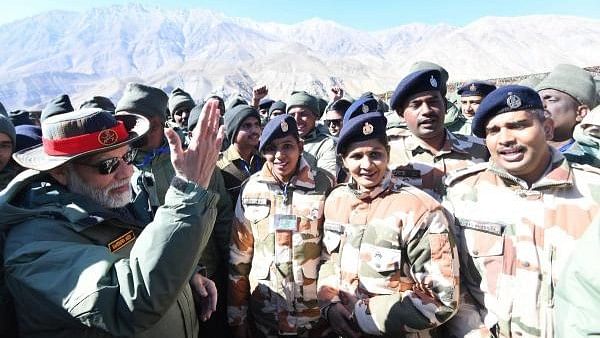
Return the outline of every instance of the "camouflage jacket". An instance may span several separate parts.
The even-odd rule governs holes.
[[[484,162],[489,158],[489,153],[482,140],[473,136],[457,135],[446,130],[446,140],[441,150],[435,154],[416,137],[412,135],[390,141],[390,167],[392,175],[414,186],[423,190],[440,202],[445,194],[444,180],[451,171],[467,167],[475,163]]]
[[[302,158],[299,169],[286,188],[282,188],[271,172],[269,163],[265,163],[261,171],[251,176],[243,186],[236,207],[230,246],[230,268],[228,296],[228,310],[229,324],[233,326],[246,323],[248,309],[258,329],[268,336],[291,334],[316,336],[322,328],[317,300],[317,290],[316,279],[321,250],[324,197],[333,184],[328,175],[322,169],[310,167]],[[296,228],[291,231],[290,225]],[[290,230],[275,230],[285,228]]]
[[[446,129],[455,134],[465,135],[472,136],[472,118],[467,118],[461,114],[450,124],[446,124]]]
[[[257,152],[252,157],[250,163],[246,163],[244,159],[243,160],[235,147],[231,145],[225,151],[220,154],[217,165],[221,171],[224,180],[225,186],[230,196],[233,203],[236,203],[237,201],[242,183],[251,175],[259,171],[262,167],[264,161]]]
[[[553,337],[555,286],[577,240],[586,229],[599,209],[600,197],[600,174],[596,168],[569,163],[558,151],[552,149],[552,161],[543,177],[529,187],[527,183],[511,175],[493,164],[482,164],[457,172],[448,179],[447,208],[453,211],[456,219],[455,228],[461,259],[461,278],[472,304],[460,308],[458,313],[449,324],[451,331],[457,336],[463,336],[470,330],[482,333],[487,328],[503,337]]]
[[[352,188],[352,184],[339,185],[328,197],[325,204],[324,245],[323,257],[325,261],[319,270],[319,304],[323,308],[334,302],[344,302],[347,293],[359,299],[355,306],[355,318],[361,330],[368,335],[387,335],[428,336],[428,332],[415,332],[433,328],[448,320],[456,312],[459,292],[459,261],[453,237],[448,231],[453,217],[445,211],[439,203],[425,193],[391,176],[389,170],[381,185],[370,192],[360,193]]]
[[[325,132],[323,132],[320,128],[316,127],[303,139],[304,145],[305,159],[311,167],[318,167],[328,172],[335,177],[337,168],[336,159],[336,148],[334,140]]]

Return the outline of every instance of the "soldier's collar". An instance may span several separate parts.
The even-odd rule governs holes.
[[[301,155],[299,165],[294,176],[290,179],[289,184],[294,187],[306,189],[315,189],[316,185],[314,176],[310,166]],[[266,183],[279,183],[279,180],[272,175],[269,163],[265,163],[262,168],[260,172],[260,176],[259,181]]]
[[[361,200],[372,200],[374,199],[387,190],[390,186],[392,176],[391,172],[388,168],[382,180],[378,186],[371,190],[367,191],[363,191],[359,190],[355,181],[351,178],[348,186],[357,198]]]
[[[435,156],[437,156],[448,153],[455,152],[466,154],[468,154],[467,150],[463,149],[461,141],[453,134],[445,128],[444,130],[445,134],[445,138],[444,143],[439,151],[433,151],[429,146],[425,145],[423,141],[417,137],[412,134],[407,138],[406,148],[414,154],[420,152],[426,152],[430,153]]]
[[[562,154],[552,147],[548,146],[551,152],[551,161],[540,179],[529,186],[525,181],[512,175],[502,168],[498,167],[491,160],[490,163],[489,170],[501,177],[509,180],[519,185],[524,190],[541,190],[550,187],[558,187],[562,186],[567,187],[573,186],[574,183],[571,169],[568,162]]]

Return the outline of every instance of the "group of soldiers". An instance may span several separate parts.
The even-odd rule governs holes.
[[[282,337],[363,337],[376,336],[417,337],[574,337],[600,334],[600,271],[591,260],[600,247],[600,99],[593,75],[575,65],[560,64],[545,77],[503,86],[481,80],[466,81],[453,93],[447,93],[448,72],[438,64],[424,61],[415,63],[387,101],[368,91],[354,99],[340,87],[333,87],[328,101],[304,91],[294,91],[285,101],[268,99],[268,87],[256,87],[249,101],[237,94],[227,99],[211,94],[199,103],[179,87],[167,95],[162,89],[130,82],[115,105],[106,97],[96,96],[74,109],[67,94],[48,102],[37,121],[24,111],[0,112],[0,199],[2,278],[0,285],[0,335],[30,337]]]

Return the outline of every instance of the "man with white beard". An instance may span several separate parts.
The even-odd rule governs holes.
[[[43,145],[14,153],[15,161],[29,169],[17,176],[0,196],[0,216],[6,229],[4,260],[7,286],[14,300],[20,336],[51,337],[198,337],[198,319],[206,320],[216,307],[216,292],[213,283],[197,272],[196,265],[212,231],[216,213],[215,206],[218,196],[207,189],[223,138],[223,128],[219,128],[218,102],[212,99],[205,106],[200,116],[198,126],[185,151],[173,129],[164,131],[169,143],[172,163],[176,173],[167,192],[164,205],[158,208],[154,218],[143,209],[145,195],[132,196],[130,181],[133,171],[132,162],[137,151],[129,146],[148,132],[149,122],[145,117],[133,114],[114,115],[101,109],[89,108],[50,117],[42,122]]]

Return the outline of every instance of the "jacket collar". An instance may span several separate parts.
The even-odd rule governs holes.
[[[307,190],[312,190],[316,188],[315,181],[315,176],[306,160],[301,156],[299,162],[298,168],[294,176],[290,180],[288,184],[291,186]],[[265,162],[259,174],[259,182],[269,183],[280,184],[280,181],[273,175],[271,170],[272,166],[269,162]]]
[[[464,143],[457,139],[457,137],[448,130],[444,128],[445,135],[445,139],[441,149],[434,154],[432,152],[430,147],[425,145],[423,141],[417,137],[412,134],[407,137],[406,144],[406,148],[413,154],[423,152],[427,152],[431,153],[435,156],[437,156],[453,152],[468,154],[468,150],[464,147]]]

